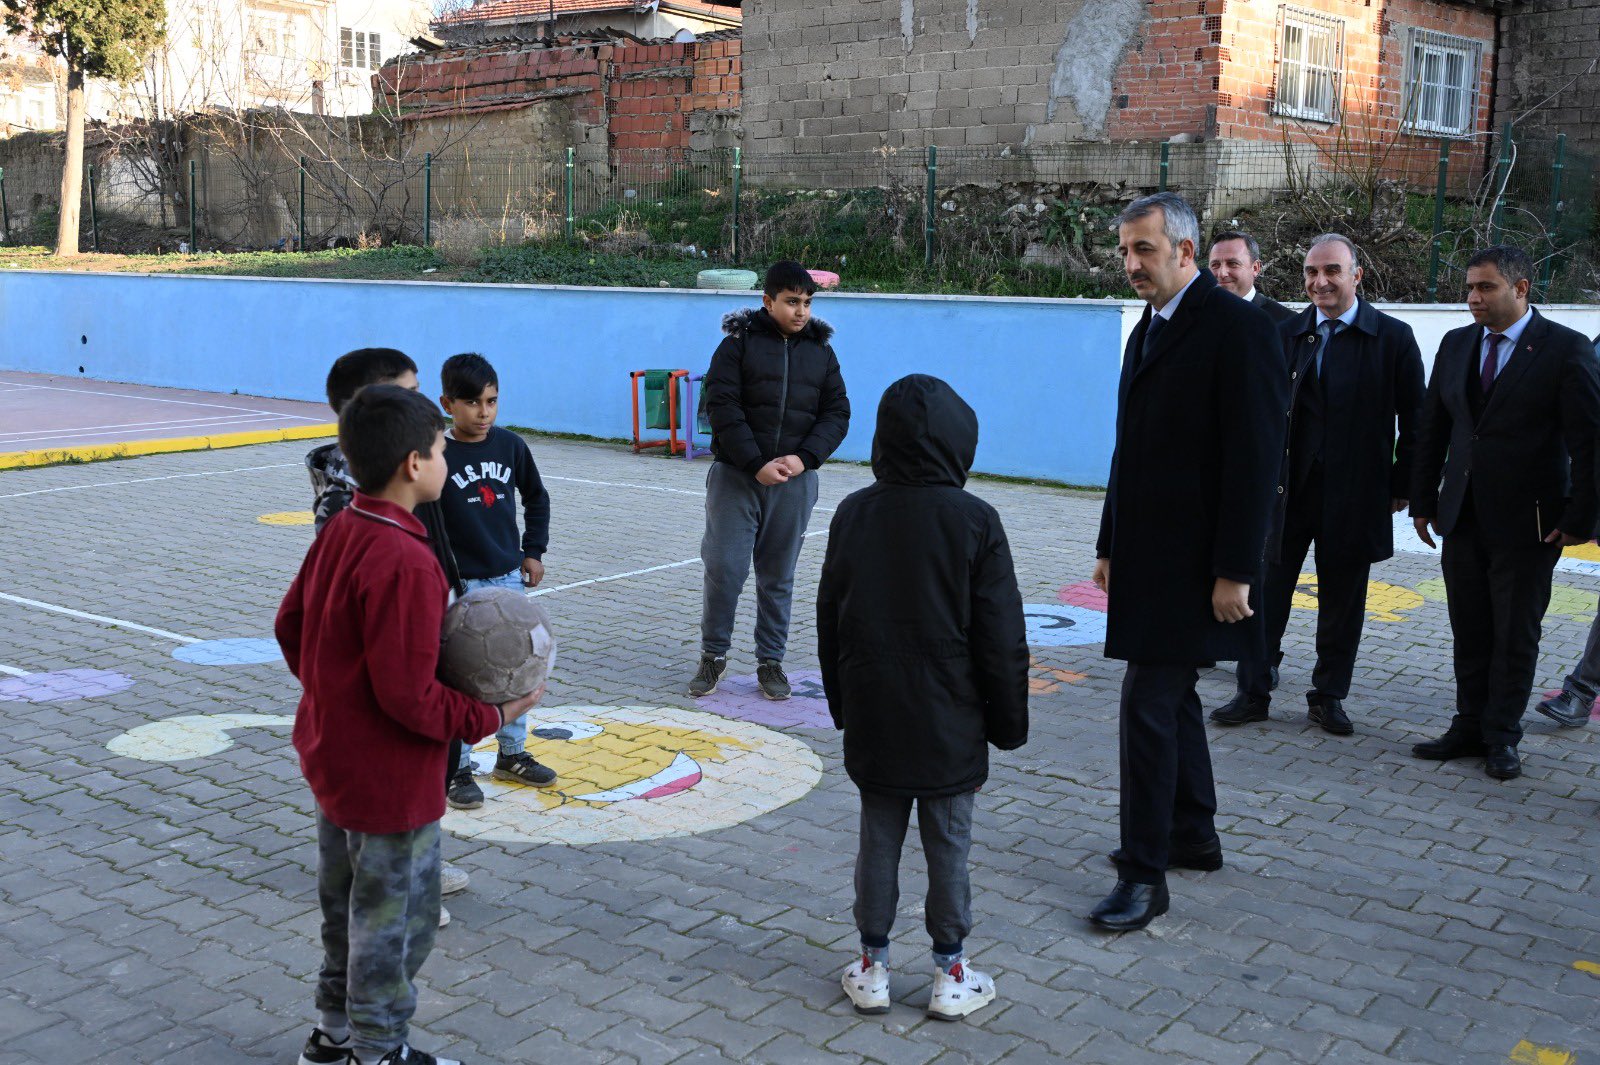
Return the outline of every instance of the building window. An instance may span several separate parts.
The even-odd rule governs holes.
[[[1412,29],[1407,57],[1405,130],[1412,132],[1449,136],[1471,136],[1476,126],[1477,95],[1483,43],[1469,39],[1421,29]]]
[[[363,69],[377,69],[382,66],[383,58],[381,36],[378,32],[357,31],[349,28],[340,28],[341,65],[346,68]]]
[[[1286,7],[1281,9],[1281,28],[1276,76],[1274,113],[1288,117],[1328,122],[1337,120],[1342,76],[1344,26],[1341,20],[1298,9]]]

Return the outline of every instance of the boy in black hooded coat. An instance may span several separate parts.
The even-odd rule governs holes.
[[[1007,751],[1027,742],[1029,657],[1021,601],[1002,520],[991,506],[963,489],[977,447],[977,416],[947,383],[929,376],[912,374],[889,386],[880,404],[872,454],[877,483],[846,498],[833,519],[818,597],[818,640],[823,680],[835,726],[844,730],[845,768],[862,793],[861,835],[855,877],[855,914],[863,945],[863,957],[843,974],[843,987],[860,1013],[883,1013],[889,1008],[888,938],[898,902],[898,860],[914,802],[929,870],[926,912],[937,973],[928,1014],[952,1021],[994,1000],[993,980],[965,965],[964,940],[972,925],[967,865],[975,791],[988,779],[988,743]]]

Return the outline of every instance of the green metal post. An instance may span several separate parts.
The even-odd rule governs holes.
[[[1563,186],[1565,133],[1558,133],[1556,140],[1555,153],[1552,168],[1551,209],[1549,231],[1550,253],[1545,259],[1541,273],[1540,292],[1546,298],[1553,277],[1563,205],[1562,198]]]
[[[742,177],[742,148],[735,146],[733,150],[732,173],[732,208],[731,241],[732,259],[737,262],[740,256],[740,212]]]
[[[575,236],[575,149],[569,146],[565,152],[564,187],[565,220],[564,231],[566,242],[572,242]]]
[[[196,231],[196,179],[197,163],[195,159],[189,160],[188,177],[189,236],[189,248],[191,255],[198,252]]]
[[[1512,159],[1511,155],[1512,143],[1512,123],[1509,119],[1503,125],[1500,141],[1500,156],[1497,164],[1494,189],[1494,199],[1490,222],[1489,243],[1494,246],[1500,242],[1505,187],[1508,179]]]
[[[1450,150],[1450,142],[1442,137],[1439,142],[1438,174],[1435,200],[1430,263],[1428,279],[1428,291],[1430,300],[1438,302],[1438,282],[1442,245],[1442,236]]]
[[[0,166],[0,239],[9,244],[10,239],[8,209],[6,201],[4,186],[4,169]]]
[[[306,159],[303,155],[299,157],[298,184],[298,232],[297,251],[306,252],[306,221],[305,210],[306,188]]]
[[[937,164],[937,147],[929,146],[927,150],[926,169],[925,255],[925,265],[931,267],[933,262],[936,239],[936,220],[937,198],[936,186]]]
[[[100,244],[97,214],[97,190],[96,173],[94,164],[89,164],[87,168],[90,216],[93,247],[96,253],[100,253]]]
[[[1158,191],[1165,192],[1168,187],[1170,160],[1170,142],[1164,140],[1160,147],[1159,180]]]
[[[424,162],[424,193],[423,216],[423,246],[431,246],[431,195],[432,173],[432,153],[425,153]]]

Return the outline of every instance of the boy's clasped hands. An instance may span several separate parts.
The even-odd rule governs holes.
[[[782,483],[804,472],[805,467],[801,459],[793,454],[775,458],[760,468],[755,475],[759,483],[769,486]]]

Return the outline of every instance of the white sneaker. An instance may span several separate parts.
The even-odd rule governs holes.
[[[441,862],[441,895],[448,895],[465,890],[470,882],[469,874],[464,870],[448,862]]]
[[[927,1013],[930,1018],[951,1021],[957,1020],[981,1008],[994,1000],[996,993],[993,979],[986,974],[969,967],[964,957],[947,972],[937,968]]]
[[[405,1044],[390,1052],[376,1062],[375,1065],[463,1065],[459,1060],[439,1057],[414,1049]],[[358,1058],[355,1065],[361,1065]]]
[[[880,1015],[890,1011],[890,979],[888,969],[881,963],[872,964],[864,953],[858,961],[852,963],[843,974],[841,981],[843,989],[853,1004],[856,1012],[863,1015]]]
[[[447,927],[451,922],[451,914],[445,907],[441,906],[438,925],[440,929]]]

